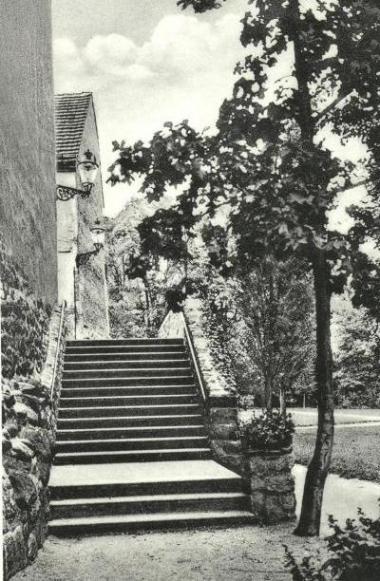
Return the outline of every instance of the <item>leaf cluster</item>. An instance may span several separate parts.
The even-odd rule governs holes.
[[[277,450],[291,445],[292,439],[295,430],[296,429],[290,413],[285,417],[277,409],[268,410],[264,409],[258,416],[255,412],[253,417],[249,423],[240,428],[240,437],[245,448],[257,450]]]
[[[319,553],[315,556],[309,555],[303,558],[300,564],[285,545],[285,552],[286,566],[290,571],[294,581],[358,581],[377,581],[380,570],[380,519],[373,519],[366,517],[362,510],[358,508],[358,520],[347,519],[345,527],[340,527],[336,519],[329,515],[329,525],[333,532],[327,539],[327,544],[330,555],[327,559],[322,559]]]

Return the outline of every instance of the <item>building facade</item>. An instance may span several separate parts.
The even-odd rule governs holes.
[[[25,275],[29,288],[35,296],[53,305],[57,299],[57,258],[54,113],[54,103],[51,40],[51,15],[50,0],[13,0],[0,2],[0,208],[1,235],[6,249]]]
[[[103,248],[96,254],[91,230],[97,220],[101,221],[104,207],[102,179],[100,167],[93,188],[88,196],[77,195],[66,201],[57,200],[58,246],[58,295],[60,301],[66,300],[69,316],[70,337],[80,339],[105,338],[109,336],[108,302],[105,269],[105,256]],[[95,112],[92,94],[87,93],[56,95],[55,100],[57,175],[57,184],[73,188],[82,189],[77,161],[89,152],[100,166],[100,154]]]

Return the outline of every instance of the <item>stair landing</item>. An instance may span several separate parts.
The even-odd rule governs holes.
[[[240,481],[240,477],[236,474],[212,460],[186,460],[188,461],[149,462],[82,465],[55,465],[52,469],[49,486],[53,488],[63,486],[75,486],[97,484],[127,484],[146,482],[160,482],[219,479],[228,479]]]

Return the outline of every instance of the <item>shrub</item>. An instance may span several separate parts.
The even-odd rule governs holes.
[[[290,414],[285,417],[281,414],[279,410],[274,409],[272,410],[263,410],[260,415],[254,414],[250,422],[240,428],[240,436],[244,447],[248,449],[263,450],[277,450],[291,445],[292,441],[292,436],[295,430],[295,427]]]
[[[341,528],[333,517],[329,516],[329,526],[335,531],[327,540],[327,545],[331,556],[323,560],[318,552],[316,556],[305,556],[299,564],[285,545],[286,566],[290,571],[294,581],[378,581],[380,577],[380,518],[374,520],[365,516],[361,509],[358,509],[358,520],[347,519],[345,527]]]

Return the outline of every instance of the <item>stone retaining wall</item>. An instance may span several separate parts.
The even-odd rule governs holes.
[[[57,307],[52,313],[48,331],[44,339],[47,353],[45,363],[40,373],[36,373],[31,377],[15,377],[11,379],[3,378],[3,432],[2,437],[3,459],[3,555],[4,580],[6,580],[34,560],[46,537],[49,505],[48,500],[48,484],[55,438],[56,417],[63,365],[64,343],[64,331],[59,345],[58,338],[61,321],[61,309]]]

